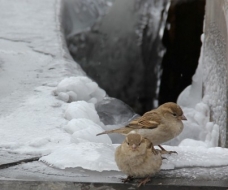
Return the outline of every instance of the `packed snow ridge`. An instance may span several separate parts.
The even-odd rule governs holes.
[[[42,155],[41,161],[53,167],[63,169],[68,168],[81,167],[88,170],[103,171],[118,170],[114,158],[115,148],[123,141],[124,137],[119,134],[96,136],[96,134],[108,129],[118,128],[125,125],[137,115],[133,112],[131,108],[119,100],[107,96],[105,92],[93,81],[87,77],[83,76],[65,78],[56,85],[47,85],[38,87],[34,90],[35,94],[29,98],[12,114],[0,120],[2,127],[0,133],[6,135],[1,138],[1,148],[10,152],[34,155]],[[175,139],[169,142],[164,146],[168,150],[176,150],[178,154],[167,155],[168,159],[163,161],[162,169],[171,169],[183,167],[188,167],[201,166],[205,167],[223,165],[227,165],[228,150],[220,147],[216,147],[218,142],[218,126],[209,121],[209,109],[203,99],[192,108],[183,107],[184,113],[188,120],[184,124],[184,131]]]
[[[63,128],[71,137],[70,143],[59,148],[53,151],[49,155],[41,157],[41,161],[58,168],[64,169],[70,167],[81,167],[86,169],[99,171],[110,170],[118,170],[114,160],[114,152],[118,144],[112,144],[113,140],[116,141],[116,136],[112,140],[108,135],[96,136],[97,133],[112,128],[117,128],[124,125],[132,119],[134,115],[128,118],[124,122],[111,125],[106,125],[101,121],[96,109],[96,104],[98,104],[104,100],[111,102],[112,98],[107,97],[104,91],[98,87],[98,85],[87,77],[72,77],[62,80],[54,91],[54,95],[59,99],[63,100],[67,105],[63,116],[68,122]],[[167,155],[168,160],[163,161],[162,169],[171,169],[183,167],[187,167],[200,166],[205,167],[223,165],[227,165],[228,163],[225,158],[228,156],[228,150],[222,148],[216,147],[218,142],[218,126],[209,121],[210,112],[208,107],[203,100],[193,108],[183,107],[184,113],[188,119],[184,124],[185,126],[184,130],[180,136],[168,143],[176,146],[172,146],[164,145],[169,150],[176,150],[179,155]],[[104,110],[103,114],[109,115],[109,110]],[[122,141],[124,138],[117,134]],[[126,106],[126,113],[129,108]]]

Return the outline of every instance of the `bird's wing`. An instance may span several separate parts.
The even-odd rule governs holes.
[[[160,123],[160,117],[156,112],[152,111],[148,112],[147,112],[142,116],[131,121],[126,127],[132,128],[135,129],[153,129],[158,127]]]

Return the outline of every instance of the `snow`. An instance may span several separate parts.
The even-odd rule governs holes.
[[[89,142],[105,143],[112,144],[112,142],[110,138],[106,135],[104,135],[100,138],[98,138],[97,139],[96,134],[103,132],[103,131],[102,127],[101,127],[92,121],[88,119],[72,119],[72,120],[68,122],[68,123],[64,129],[69,133],[73,135],[72,136],[71,142],[76,143],[88,141]]]
[[[210,147],[214,147],[218,146],[219,130],[219,129],[218,125],[212,122],[210,122],[210,112],[209,108],[206,103],[205,104],[203,99],[199,104],[198,102],[194,108],[184,107],[182,107],[184,114],[187,118],[187,121],[183,121],[184,125],[184,128],[181,134],[176,138],[172,140],[165,144],[174,145],[178,145],[182,143],[185,139],[192,139],[198,141],[200,141],[206,145],[204,146]],[[191,141],[186,141],[189,142]]]
[[[99,117],[95,109],[95,108],[94,104],[83,101],[76,101],[78,102],[73,102],[69,104],[65,112],[64,117],[68,120],[79,118],[86,118],[91,120],[98,124],[101,124]]]
[[[92,170],[100,171],[100,172],[105,170],[108,171],[114,170],[118,170],[114,160],[114,154],[113,154],[115,149],[112,144],[96,143],[88,142],[84,142],[86,143],[71,144],[55,151],[47,156],[45,156],[40,160],[54,167],[56,167],[62,169],[74,167],[81,167],[85,169]]]
[[[178,154],[174,154],[166,156],[168,160],[164,160],[163,163],[162,168],[165,169],[183,168],[186,167],[211,167],[228,165],[228,161],[227,158],[228,154],[228,150],[224,148],[219,147],[207,148],[203,146],[190,146],[193,145],[198,145],[195,143],[189,142],[191,143],[187,146],[174,147],[164,146],[167,150],[173,150],[178,152]]]
[[[179,96],[177,102],[182,108],[188,120],[183,122],[185,126],[181,135],[177,137],[177,139],[171,141],[169,144],[174,144],[174,145],[190,143],[189,145],[191,145],[193,141],[187,141],[184,139],[193,139],[199,141],[199,144],[203,144],[207,147],[214,147],[218,146],[220,126],[213,122],[211,122],[211,114],[209,106],[214,97],[212,96],[214,95],[202,94],[203,88],[202,82],[206,79],[203,79],[203,73],[204,43],[201,48],[201,54],[199,60],[199,64],[195,74],[192,78],[192,84],[185,89]],[[201,36],[202,44],[204,41],[204,33]],[[209,85],[215,85],[215,82]]]
[[[84,142],[86,143],[71,144],[52,153],[48,155],[41,158],[41,161],[47,163],[47,164],[57,168],[63,169],[75,167],[81,167],[85,169],[94,170],[101,172],[104,171],[111,171],[113,170],[118,171],[117,167],[114,160],[114,154],[115,148],[119,145],[114,145],[102,143],[98,143]],[[181,147],[173,146],[164,146],[165,149],[170,150],[177,151],[179,154],[165,155],[162,156],[168,158],[164,160],[161,169],[164,170],[168,170],[176,168],[193,167],[211,167],[228,165],[228,161],[227,158],[228,154],[228,150],[220,147],[207,148],[198,144],[197,146],[179,146]],[[77,159],[77,161],[74,160]]]
[[[81,76],[77,76],[79,77],[71,77],[63,79],[58,85],[56,90],[55,93],[60,99],[66,102],[70,102],[74,101],[83,100],[90,102],[96,103],[101,101],[105,96],[106,94],[104,90],[98,87],[97,83],[93,82],[92,80],[87,77]]]
[[[100,172],[105,171],[118,170],[114,160],[115,148],[123,141],[124,137],[120,135],[110,135],[96,136],[96,134],[108,129],[113,129],[123,126],[137,116],[129,107],[119,100],[108,97],[103,89],[85,75],[81,69],[69,56],[64,44],[61,34],[61,26],[58,19],[61,14],[58,12],[61,2],[57,0],[31,2],[26,0],[17,1],[1,0],[0,24],[5,27],[0,30],[0,87],[1,91],[0,98],[0,144],[1,150],[19,154],[42,155],[40,161],[57,168],[61,169],[79,167]],[[169,169],[200,166],[205,167],[228,165],[228,149],[218,148],[218,141],[220,126],[210,120],[210,108],[207,102],[214,97],[206,96],[202,97],[202,59],[193,79],[193,83],[183,91],[178,100],[178,104],[182,106],[184,113],[188,120],[184,122],[184,129],[180,136],[163,146],[168,150],[174,150],[179,154],[166,155],[167,159],[163,161],[162,169]],[[42,10],[42,14],[33,14]]]

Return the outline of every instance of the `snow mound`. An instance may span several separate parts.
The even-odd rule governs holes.
[[[70,144],[55,150],[50,154],[41,158],[40,161],[44,162],[53,167],[61,169],[70,168],[80,167],[85,169],[99,171],[99,172],[112,170],[119,171],[114,159],[115,149],[118,145],[110,144],[99,143],[89,142],[83,142],[85,143]],[[196,147],[186,146],[176,147],[178,146],[169,146],[163,145],[166,150],[178,151],[178,154],[164,155],[162,156],[168,158],[163,161],[161,169],[166,170],[179,168],[194,167],[208,167],[223,166],[228,165],[228,159],[227,161],[228,154],[228,150],[224,148],[216,147],[212,148],[208,148],[201,146]]]
[[[57,150],[48,155],[41,158],[40,161],[44,162],[51,166],[62,169],[69,168],[81,167],[85,169],[99,171],[99,172],[104,171],[118,170],[114,160],[114,156],[115,146],[110,144],[97,143],[91,142],[83,142],[85,143],[72,144],[68,145]]]
[[[197,146],[196,147],[197,143],[194,143],[194,147],[190,146],[193,145],[193,141],[191,141],[189,146],[185,146],[177,147],[173,146],[173,147],[168,146],[164,146],[164,148],[168,150],[177,151],[178,153],[179,154],[165,155],[162,156],[167,158],[167,160],[163,160],[162,170],[163,169],[172,169],[176,168],[193,167],[208,167],[223,166],[228,165],[228,158],[227,160],[228,154],[228,149],[217,147],[209,148],[201,146]]]
[[[108,135],[103,135],[99,138],[95,135],[101,132],[103,132],[103,129],[98,125],[92,121],[84,118],[80,118],[82,119],[73,119],[70,121],[68,123],[65,127],[65,131],[73,135],[72,136],[71,142],[75,143],[84,142],[90,142],[103,143],[107,143],[112,144],[112,142]]]
[[[94,104],[83,101],[79,101],[75,102],[69,103],[67,109],[66,109],[64,117],[68,120],[81,118],[85,118],[91,120],[97,124],[99,125],[103,125],[102,124],[95,108]]]
[[[196,104],[193,108],[187,107],[182,107],[185,117],[186,115],[187,121],[183,121],[184,125],[184,128],[182,132],[179,136],[165,144],[172,145],[183,145],[183,144],[187,145],[186,143],[190,143],[189,146],[194,145],[194,144],[193,141],[186,141],[186,139],[190,139],[194,140],[194,142],[198,141],[202,142],[199,144],[203,144],[208,147],[214,147],[218,146],[219,131],[219,127],[216,123],[210,122],[210,110],[206,103],[204,103],[204,98],[202,101]]]
[[[65,102],[70,102],[83,100],[89,102],[95,103],[99,102],[104,98],[106,94],[104,90],[99,87],[98,84],[87,77],[83,76],[78,76],[76,77],[71,77],[63,79],[58,85],[54,92],[58,97],[60,99],[64,101]]]

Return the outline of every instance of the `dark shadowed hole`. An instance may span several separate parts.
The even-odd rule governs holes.
[[[163,39],[163,43],[167,50],[163,58],[162,63],[163,73],[161,78],[161,82],[159,96],[159,104],[171,101],[175,102],[177,100],[178,96],[187,86],[191,84],[193,74],[194,74],[197,67],[200,54],[201,42],[200,37],[203,31],[203,23],[205,8],[205,0],[189,0],[187,1],[173,0],[170,7],[167,22],[168,26],[165,30]]]
[[[114,1],[113,6],[109,8],[108,14],[100,18],[96,14],[90,15],[92,20],[98,18],[91,26],[89,30],[85,29],[67,37],[67,41],[70,52],[75,61],[80,64],[84,71],[105,90],[109,96],[117,98],[121,100],[133,108],[135,112],[141,114],[165,102],[171,101],[176,102],[178,96],[183,89],[191,84],[191,79],[196,69],[200,53],[201,44],[200,37],[202,33],[205,3],[205,0],[173,0],[168,11],[168,18],[166,16],[167,12],[166,9],[168,1],[164,0],[154,1],[143,0],[136,3],[133,1]],[[143,9],[147,3],[149,8],[153,6],[157,11],[161,12],[160,17],[155,11],[147,12]],[[159,37],[161,29],[165,32],[163,38]],[[162,27],[167,19],[166,27]],[[78,23],[78,16],[75,17]],[[153,10],[148,8],[147,11]],[[80,16],[84,15],[80,13]]]

